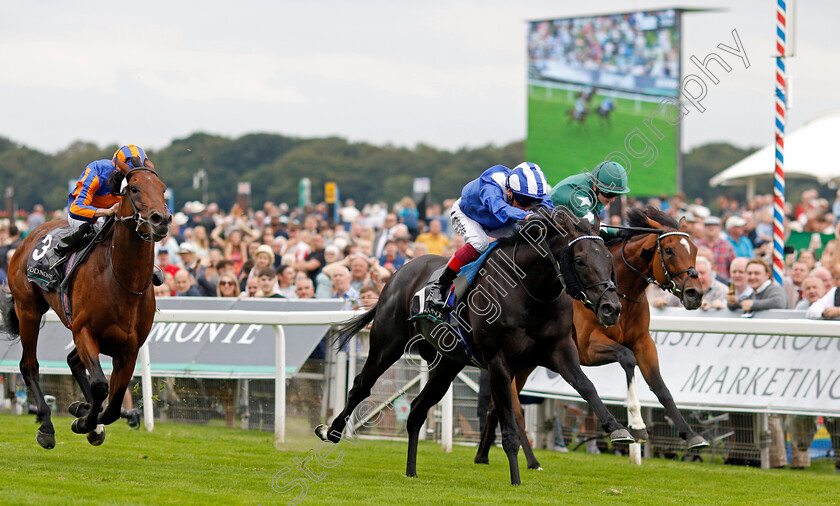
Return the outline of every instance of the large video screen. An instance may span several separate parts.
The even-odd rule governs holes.
[[[592,168],[608,158],[630,167],[629,183],[633,196],[672,194],[677,190],[678,146],[678,124],[669,124],[662,101],[677,96],[680,80],[680,11],[670,9],[595,16],[536,21],[530,23],[528,33],[528,136],[526,146],[527,159],[540,165],[553,185],[566,177]]]

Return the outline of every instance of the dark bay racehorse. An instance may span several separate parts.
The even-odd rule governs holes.
[[[621,317],[617,326],[605,328],[575,301],[574,332],[581,365],[595,366],[618,362],[625,371],[628,387],[628,427],[632,435],[640,441],[648,438],[642,417],[634,380],[634,369],[638,365],[647,383],[676,425],[680,436],[686,440],[689,448],[708,446],[706,440],[690,428],[678,410],[669,391],[660,374],[657,351],[649,331],[650,313],[645,291],[648,284],[656,284],[676,295],[687,309],[698,309],[702,301],[702,288],[694,266],[697,249],[686,232],[686,224],[684,220],[678,224],[673,218],[650,206],[647,210],[632,209],[628,211],[629,232],[608,241],[608,246],[616,261],[617,282],[622,301]],[[492,407],[488,412],[486,428],[475,459],[475,463],[487,463],[487,455],[495,437],[496,417]],[[528,468],[540,468],[527,439],[522,437],[523,449],[528,459]],[[514,387],[520,393],[533,367],[515,374]],[[524,434],[524,423],[517,405],[519,430]]]
[[[153,243],[166,236],[171,218],[164,200],[165,185],[158,177],[151,162],[147,160],[145,166],[131,169],[122,160],[117,163],[125,181],[117,218],[104,240],[94,248],[85,262],[77,268],[70,286],[70,303],[72,307],[72,326],[67,321],[58,292],[45,292],[27,279],[26,263],[40,239],[67,221],[46,222],[28,235],[12,257],[9,266],[9,293],[3,293],[0,302],[6,333],[20,338],[23,349],[20,371],[37,404],[37,420],[40,424],[36,439],[42,447],[49,449],[55,447],[55,432],[39,381],[39,366],[36,356],[39,328],[42,316],[51,308],[59,315],[64,325],[71,328],[75,347],[66,360],[88,403],[75,402],[69,410],[76,417],[71,426],[73,431],[87,436],[92,445],[102,444],[105,434],[100,425],[110,424],[119,418],[122,399],[133,373],[139,348],[144,343],[152,325],[155,308],[154,294],[151,286],[154,264]],[[99,353],[113,357],[113,369],[110,385],[100,366]],[[107,396],[106,409],[101,409]]]
[[[512,485],[520,483],[517,455],[520,442],[512,410],[511,381],[514,372],[539,364],[561,374],[592,406],[604,428],[615,442],[632,442],[630,435],[605,408],[592,384],[581,370],[572,333],[572,306],[569,294],[581,300],[604,325],[613,325],[618,321],[620,304],[613,283],[612,257],[589,223],[575,218],[565,208],[559,210],[539,210],[540,219],[532,219],[514,238],[502,240],[479,272],[466,303],[454,310],[473,340],[477,355],[489,370],[493,398],[497,406],[501,406],[503,443],[508,458]],[[426,419],[428,410],[441,399],[456,376],[470,361],[465,355],[432,338],[438,328],[424,328],[427,319],[409,321],[411,298],[427,281],[432,273],[447,261],[444,257],[428,255],[408,263],[389,280],[373,309],[333,329],[332,334],[343,346],[355,334],[373,321],[370,333],[370,353],[349,394],[346,406],[329,427],[319,426],[315,432],[323,439],[337,443],[355,408],[368,397],[375,382],[415,341],[421,356],[432,364],[428,384],[412,402],[407,424],[409,443],[406,476],[416,476],[416,455],[420,429]]]

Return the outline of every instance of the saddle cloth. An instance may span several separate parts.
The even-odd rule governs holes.
[[[432,272],[425,286],[418,291],[412,298],[410,313],[412,320],[425,320],[433,326],[440,325],[447,327],[447,331],[458,338],[459,354],[466,354],[467,358],[477,367],[487,368],[478,354],[474,351],[475,347],[470,332],[465,332],[458,323],[458,319],[452,316],[454,308],[458,307],[458,302],[464,299],[468,294],[470,288],[490,252],[495,248],[498,242],[492,242],[486,251],[477,259],[463,267],[448,292],[446,299],[446,303],[450,310],[442,313],[426,307],[427,296],[430,285],[439,278],[445,268],[446,264]],[[429,325],[420,325],[421,333],[428,338]],[[429,340],[433,345],[435,341]]]
[[[57,292],[65,277],[71,276],[76,267],[81,264],[93,248],[95,241],[90,242],[63,259],[58,257],[55,253],[54,247],[61,242],[61,238],[72,233],[71,227],[60,227],[52,230],[43,236],[33,250],[27,261],[26,271],[28,279],[45,291]]]

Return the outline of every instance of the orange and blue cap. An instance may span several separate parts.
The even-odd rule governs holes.
[[[118,161],[120,161],[127,164],[130,168],[138,168],[143,166],[147,158],[143,149],[135,145],[126,145],[121,147],[115,152],[112,160],[116,166]],[[135,166],[132,161],[132,157],[139,157],[140,161],[139,166]]]

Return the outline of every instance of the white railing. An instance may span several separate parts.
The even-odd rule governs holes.
[[[284,325],[326,325],[341,322],[362,313],[362,311],[293,311],[285,312],[230,310],[224,311],[195,310],[159,310],[154,317],[156,322],[254,324],[273,325],[275,330],[275,364],[276,368],[275,389],[275,446],[285,442],[285,393],[286,371]],[[786,336],[840,337],[840,322],[792,319],[715,318],[684,316],[663,316],[651,315],[650,331],[678,332],[735,333],[740,334]],[[140,359],[143,391],[145,423],[149,431],[153,429],[151,377],[147,344],[141,348]],[[451,451],[453,408],[450,389],[442,404],[442,418],[450,423],[443,423],[441,438],[444,448]],[[47,321],[58,321],[58,317],[52,312],[47,312]]]
[[[183,310],[168,309],[156,311],[155,322],[178,323],[216,323],[273,325],[275,333],[275,412],[274,417],[275,447],[285,442],[286,409],[286,351],[284,325],[327,325],[341,322],[364,312],[362,311],[288,311],[284,312],[232,310],[221,311],[203,310]],[[152,431],[154,427],[150,361],[147,341],[140,350],[139,361],[140,361],[145,425],[148,431]],[[47,321],[59,321],[58,316],[51,311],[45,314]]]

